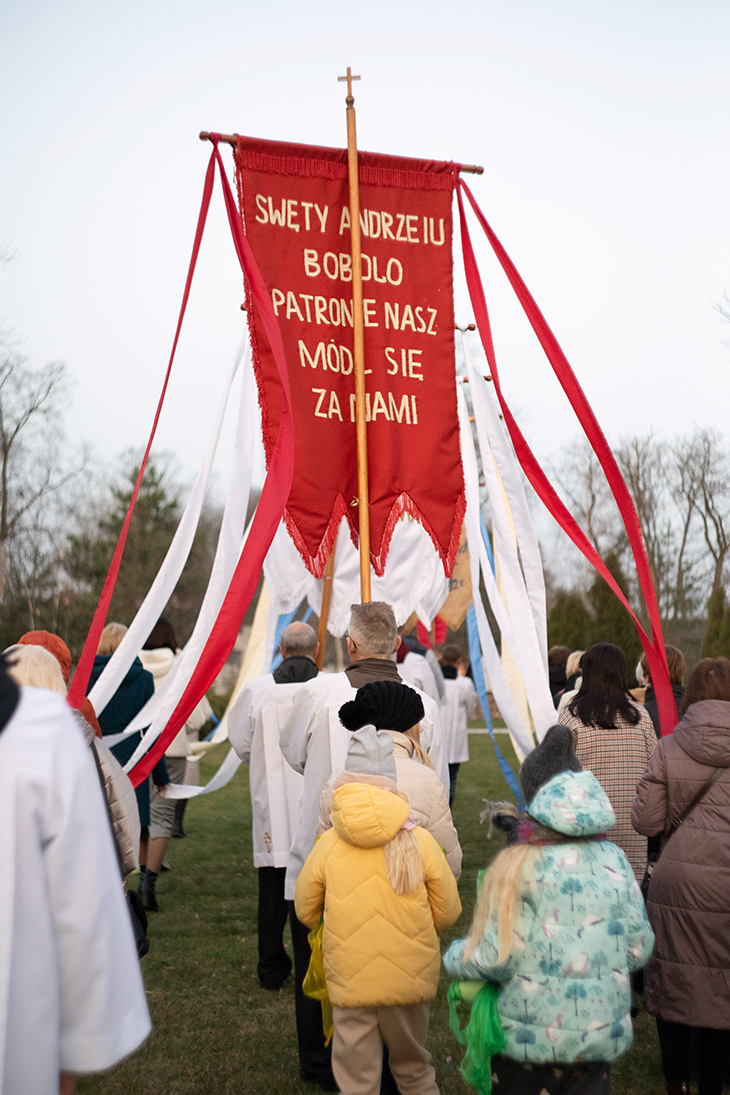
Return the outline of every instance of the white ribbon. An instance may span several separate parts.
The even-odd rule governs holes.
[[[231,748],[222,764],[208,783],[203,786],[192,786],[180,784],[168,784],[162,793],[166,799],[186,799],[211,793],[227,785],[235,775],[242,762],[233,749]]]
[[[268,671],[271,661],[270,657],[266,661],[266,653],[268,645],[268,635],[271,630],[272,618],[274,630],[278,616],[274,616],[273,606],[270,600],[266,580],[263,581],[251,631],[239,673],[224,714],[209,745],[218,744],[228,739],[228,714],[246,683]]]
[[[182,695],[198,662],[219,612],[232,578],[248,529],[244,529],[250,491],[258,404],[253,369],[246,369],[242,377],[239,414],[228,491],[214,562],[201,609],[192,634],[177,662],[177,669],[171,682],[161,697],[161,703],[149,728],[124,768],[128,773],[154,743],[167,723]],[[130,726],[139,725],[141,712]],[[162,692],[162,687],[150,703]]]
[[[474,604],[482,651],[491,688],[503,719],[522,752],[527,755],[534,747],[533,735],[523,724],[509,689],[480,594],[480,569],[484,580],[488,598],[501,630],[503,620],[512,643],[511,650],[516,645],[508,615],[499,595],[483,541],[480,525],[478,469],[475,449],[463,387],[458,384],[458,404],[461,438],[462,459],[467,501],[465,524],[469,553]]]
[[[505,634],[505,640],[521,674],[539,741],[556,720],[556,712],[549,689],[545,613],[545,589],[539,550],[522,485],[518,462],[504,436],[485,381],[475,366],[466,341],[462,336],[484,475],[492,510],[495,551],[498,558],[506,603],[514,637],[512,641]],[[519,543],[525,569],[524,577],[518,554]],[[526,584],[530,580],[531,596]]]
[[[150,588],[119,646],[114,652],[89,694],[89,698],[97,715],[101,713],[117,690],[173,593],[189,555],[200,518],[233,382],[245,350],[249,345],[247,331],[239,345],[226,381],[217,416],[204,458],[170,547]],[[106,737],[110,745],[121,739],[120,734]],[[243,370],[251,365],[248,359]],[[139,726],[149,725],[149,719]],[[124,734],[133,732],[128,727]]]

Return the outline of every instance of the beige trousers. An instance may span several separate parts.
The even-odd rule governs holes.
[[[430,1064],[431,1055],[425,1048],[429,1024],[430,1000],[414,1005],[364,1008],[348,1008],[333,1006],[334,1032],[332,1047],[332,1068],[342,1095],[379,1095],[382,1066],[383,1042],[388,1046],[390,1067],[402,1095],[439,1095],[434,1069]]]

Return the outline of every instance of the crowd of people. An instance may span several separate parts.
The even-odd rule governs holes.
[[[436,1076],[425,1042],[442,966],[453,981],[449,999],[471,1002],[467,1077],[479,1087],[523,1095],[609,1095],[612,1063],[630,1048],[639,998],[656,1021],[667,1095],[688,1095],[692,1073],[699,1073],[699,1095],[720,1095],[730,1068],[730,660],[703,658],[686,677],[681,651],[666,648],[678,719],[672,733],[659,737],[657,701],[645,657],[636,668],[639,689],[629,690],[626,658],[608,641],[581,652],[555,647],[548,654],[556,721],[522,763],[519,776],[524,806],[489,802],[486,812],[507,844],[480,876],[472,926],[442,954],[438,936],[459,920],[462,851],[452,815],[460,766],[469,761],[468,724],[479,704],[461,648],[452,643],[435,652],[398,628],[390,605],[372,602],[353,606],[346,639],[350,665],[340,673],[319,672],[317,634],[303,621],[284,629],[276,669],[246,684],[228,713],[230,742],[249,767],[254,864],[258,880],[258,977],[262,992],[278,992],[293,973],[300,1076],[305,1082],[346,1095],[438,1095]],[[158,911],[157,883],[171,836],[182,834],[182,809],[164,794],[168,783],[198,782],[194,742],[211,711],[204,700],[136,793],[122,768],[139,743],[156,690],[174,669],[179,652],[172,626],[161,618],[98,720],[87,698],[75,712],[65,703],[71,655],[59,637],[32,631],[7,651],[0,667],[0,993],[0,1095],[72,1093],[76,1074],[106,1069],[139,1046],[150,1031],[134,919]],[[89,688],[98,680],[127,630],[111,623],[103,631]],[[138,869],[142,910],[133,907],[124,879]]]

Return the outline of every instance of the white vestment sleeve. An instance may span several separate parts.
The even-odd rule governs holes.
[[[228,713],[228,735],[231,746],[243,763],[249,763],[253,730],[251,719],[251,708],[253,696],[253,691],[248,685],[241,692]]]
[[[441,708],[429,695],[420,692],[424,705],[425,717],[421,722],[421,745],[429,757],[444,787],[448,790],[449,786],[448,757],[443,744],[442,721]]]
[[[73,1072],[99,1071],[109,1067],[138,1047],[151,1030],[130,919],[97,774],[88,750],[66,740],[56,759],[56,809],[47,834],[48,842],[45,856],[49,898],[57,946],[61,1011],[60,1034],[60,1068]]]
[[[93,758],[66,703],[53,692],[22,688],[20,704],[0,735],[0,939],[9,945],[0,947],[0,1090],[6,1095],[58,1090],[58,1069],[80,1073],[107,1069],[140,1045],[151,1028],[133,935],[106,810]]]
[[[280,737],[280,744],[281,750],[288,764],[299,774],[303,774],[307,759],[310,734],[309,729],[315,697],[311,688],[306,684],[298,693],[293,702],[291,712],[282,727]]]

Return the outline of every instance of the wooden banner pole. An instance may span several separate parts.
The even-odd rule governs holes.
[[[322,670],[327,636],[327,627],[331,598],[335,559],[336,539],[327,562],[323,582],[322,599],[319,623],[318,636],[319,648],[316,661],[319,670]]]
[[[360,222],[359,209],[359,178],[355,112],[352,91],[352,82],[361,78],[353,75],[349,66],[346,77],[338,77],[338,81],[347,81],[348,93],[346,98],[347,112],[349,198],[352,268],[355,400],[357,444],[358,490],[358,515],[361,603],[371,602],[369,496],[364,367],[364,332]]]

